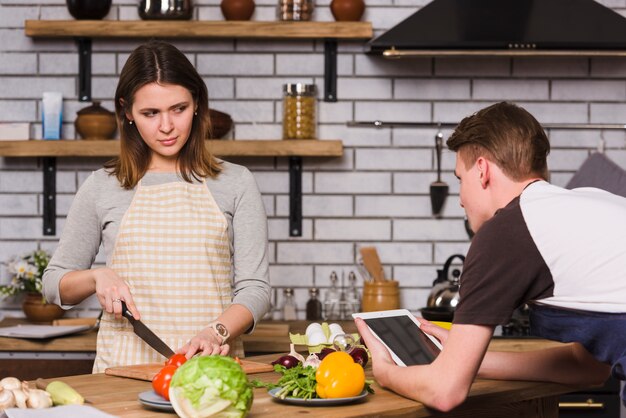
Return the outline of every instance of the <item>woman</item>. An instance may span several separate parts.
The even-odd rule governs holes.
[[[106,367],[163,361],[163,357],[134,335],[129,323],[121,314],[121,301],[125,302],[134,317],[143,321],[173,349],[189,358],[197,353],[243,356],[242,344],[236,337],[250,331],[269,308],[269,291],[267,249],[267,221],[261,197],[253,176],[246,168],[214,159],[204,147],[209,129],[207,86],[184,54],[167,42],[149,41],[132,52],[121,73],[115,96],[115,103],[121,142],[120,156],[92,174],[80,188],[70,209],[60,242],[44,275],[44,292],[47,299],[67,309],[95,293],[104,311],[99,332],[94,372],[102,372]],[[106,268],[90,268],[102,243],[106,256]]]

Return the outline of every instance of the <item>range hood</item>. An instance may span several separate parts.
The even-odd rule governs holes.
[[[434,0],[391,29],[369,42],[367,52],[391,57],[407,55],[626,55],[626,18],[593,0]]]

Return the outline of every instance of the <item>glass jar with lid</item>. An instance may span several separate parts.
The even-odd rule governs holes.
[[[278,19],[282,21],[311,21],[314,9],[314,0],[279,0],[277,12]]]
[[[314,84],[291,83],[283,85],[283,139],[316,139],[316,108],[317,104],[316,95],[317,88]]]

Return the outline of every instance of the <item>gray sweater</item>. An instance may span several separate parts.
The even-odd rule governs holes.
[[[207,187],[228,221],[228,229],[232,265],[233,303],[244,305],[252,313],[255,323],[269,310],[270,292],[267,247],[267,223],[266,214],[259,190],[252,174],[245,167],[222,161],[222,171],[216,179],[207,178]],[[123,189],[116,178],[102,168],[89,176],[76,194],[66,221],[59,244],[43,276],[43,291],[47,301],[60,305],[59,282],[66,273],[77,270],[85,270],[91,268],[101,244],[106,255],[106,264],[110,265],[119,225],[133,198],[136,188],[129,190]],[[175,173],[147,173],[141,181],[143,185],[154,185],[183,180]],[[73,305],[63,305],[66,310]]]

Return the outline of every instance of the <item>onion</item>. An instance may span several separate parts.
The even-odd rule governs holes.
[[[359,363],[364,369],[368,361],[368,355],[367,351],[363,348],[359,347],[354,347],[349,353],[350,355],[356,363]]]
[[[290,355],[284,355],[279,358],[270,364],[274,365],[278,364],[283,366],[288,369],[289,369],[296,366],[301,363],[300,362],[300,361],[294,357]]]
[[[322,360],[329,354],[336,351],[333,348],[325,347],[318,353],[318,357],[321,361]]]

